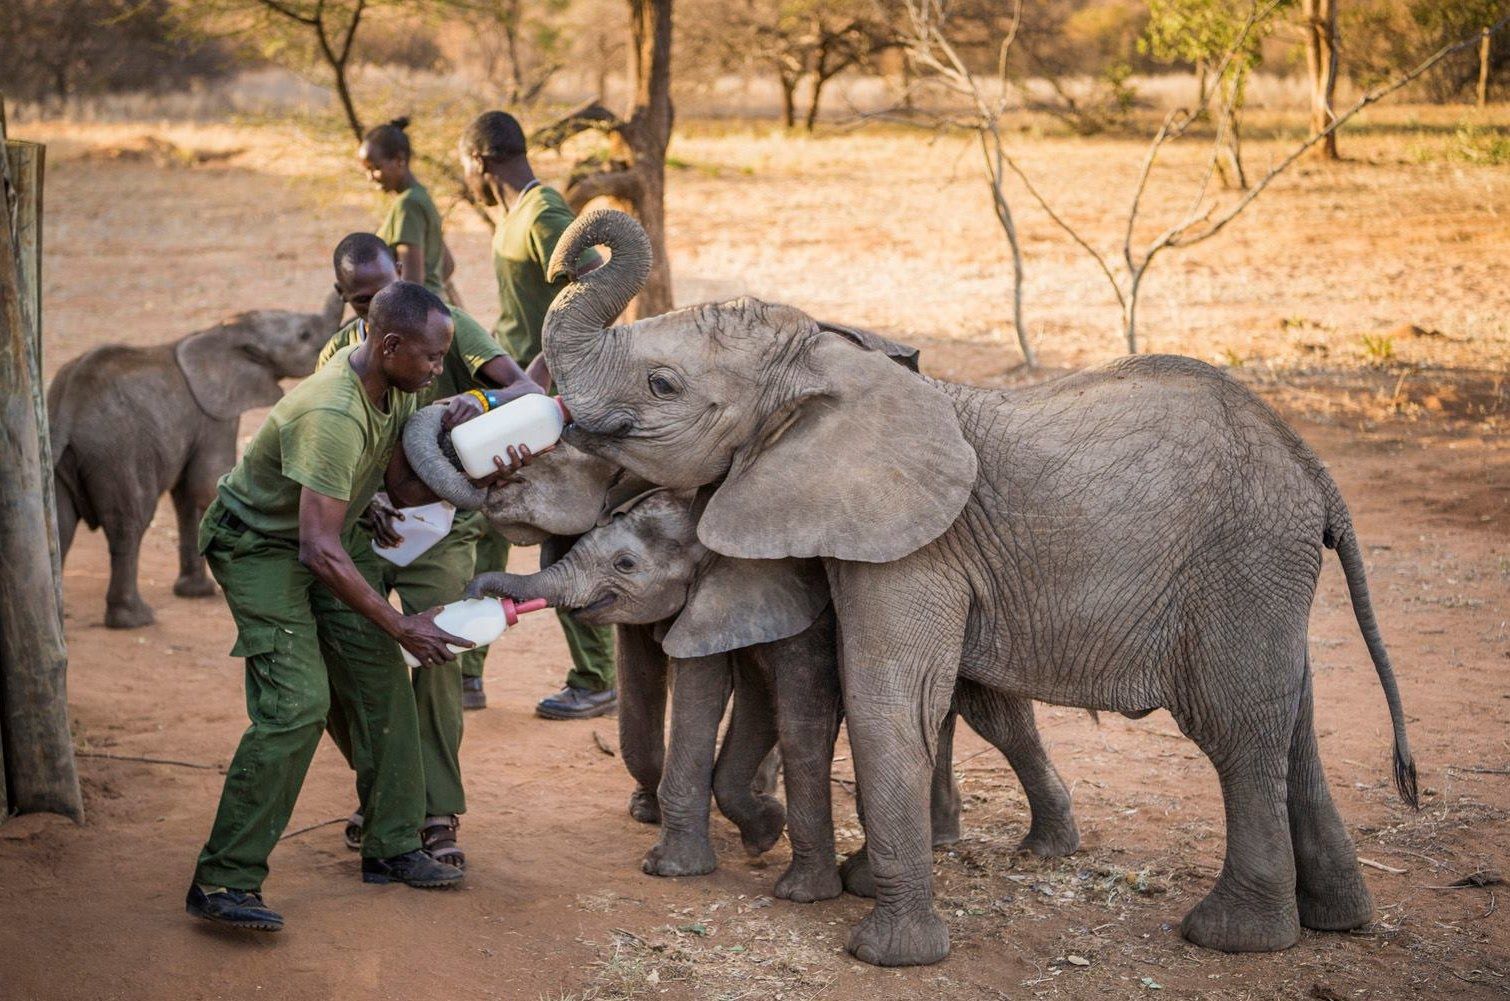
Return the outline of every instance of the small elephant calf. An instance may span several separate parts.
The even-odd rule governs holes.
[[[282,396],[278,380],[312,373],[319,352],[340,319],[342,300],[332,295],[321,314],[260,310],[243,313],[172,343],[142,348],[114,345],[97,347],[61,367],[49,387],[47,398],[55,471],[60,549],[66,557],[80,519],[91,529],[104,528],[112,560],[105,623],[110,628],[135,628],[154,622],[154,613],[140,595],[137,582],[139,547],[162,494],[171,490],[178,523],[181,570],[173,592],[184,598],[215,593],[197,550],[198,521],[213,497],[219,477],[234,466],[240,413],[272,404]]]
[[[690,495],[656,488],[624,502],[558,560],[534,575],[484,574],[473,582],[469,594],[547,599],[560,607],[575,608],[583,621],[621,625],[621,708],[628,718],[655,715],[641,708],[656,686],[669,656],[673,683],[672,738],[656,792],[663,834],[645,858],[644,869],[655,875],[698,875],[717,866],[708,831],[710,792],[740,829],[748,850],[759,854],[780,835],[783,813],[778,802],[751,790],[755,772],[774,742],[780,744],[787,794],[785,817],[794,861],[776,885],[775,896],[804,902],[834,897],[844,888],[869,896],[874,889],[865,851],[847,861],[842,878],[835,868],[830,783],[833,747],[841,712],[834,620],[820,563],[810,560],[739,560],[715,555],[697,543],[695,504]],[[969,724],[1006,753],[1027,791],[1034,818],[1023,847],[1039,854],[1066,854],[1079,846],[1068,794],[1042,749],[1028,701],[998,696],[963,681],[954,703]],[[958,808],[950,763],[951,741],[942,741],[935,776],[933,829],[936,843],[957,838]],[[733,715],[715,767],[715,737],[732,689],[737,693]],[[625,760],[638,779],[646,767],[625,733]]]

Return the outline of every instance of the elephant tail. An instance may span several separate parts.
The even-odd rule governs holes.
[[[1324,545],[1337,551],[1346,580],[1353,610],[1385,695],[1392,723],[1394,743],[1393,749],[1395,786],[1402,800],[1415,809],[1420,809],[1416,765],[1409,748],[1402,703],[1395,674],[1372,607],[1362,556],[1350,516],[1337,488],[1328,478],[1327,524],[1323,537]]]

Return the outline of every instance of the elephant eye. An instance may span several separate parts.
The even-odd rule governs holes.
[[[622,554],[615,558],[613,565],[616,570],[623,573],[627,573],[632,571],[636,568],[637,564],[634,558],[627,554]]]
[[[673,378],[661,371],[651,373],[649,380],[649,387],[653,395],[659,398],[669,398],[675,396],[679,391],[679,386]]]

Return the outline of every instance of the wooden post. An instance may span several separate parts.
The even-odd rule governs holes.
[[[82,799],[76,773],[66,702],[66,648],[63,631],[60,575],[58,568],[55,511],[52,506],[52,474],[40,356],[40,236],[44,155],[41,145],[6,141],[0,164],[0,356],[0,486],[0,620],[0,743],[3,747],[8,812],[57,812],[82,821]]]
[[[1477,106],[1482,109],[1488,105],[1488,90],[1492,49],[1492,33],[1489,26],[1485,26],[1482,30],[1479,49],[1479,72],[1477,84]]]

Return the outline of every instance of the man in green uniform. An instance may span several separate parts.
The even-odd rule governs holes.
[[[199,857],[185,907],[192,915],[241,927],[277,931],[284,922],[260,897],[269,855],[284,829],[325,724],[333,687],[352,725],[364,732],[358,779],[369,814],[362,845],[364,881],[435,887],[456,884],[462,871],[420,851],[419,828],[425,812],[415,703],[400,644],[429,668],[455,659],[446,644],[470,645],[435,626],[432,614],[399,615],[352,562],[341,540],[383,482],[403,504],[425,500],[396,444],[416,397],[439,374],[452,337],[452,321],[443,303],[422,286],[401,282],[388,287],[370,302],[371,337],[346,351],[279,401],[233,471],[224,476],[201,524],[199,547],[224,592],[239,633],[233,653],[246,659],[245,685],[250,722],[231,761],[212,832]]]
[[[424,768],[426,816],[421,832],[422,845],[435,857],[463,868],[466,860],[457,843],[458,818],[466,809],[459,759],[463,731],[461,693],[463,666],[474,657],[479,664],[486,654],[486,647],[466,651],[455,662],[414,672],[414,690]],[[374,500],[370,525],[356,524],[347,542],[354,563],[373,566],[384,584],[383,593],[397,590],[404,612],[410,614],[460,599],[474,574],[475,548],[488,526],[481,512],[458,512],[448,535],[408,565],[400,568],[373,551],[374,536],[381,548],[400,541],[403,518],[380,493]],[[455,333],[440,376],[418,395],[417,407],[474,390],[485,390],[491,407],[524,394],[544,392],[473,318],[457,307],[450,307]],[[371,233],[351,233],[338,244],[333,257],[336,289],[357,316],[335,333],[321,352],[317,367],[321,369],[341,350],[363,342],[371,298],[398,280],[395,257],[388,242]],[[331,709],[331,735],[353,761],[354,739],[337,705]],[[348,825],[348,843],[355,847],[364,821],[360,809]]]
[[[501,206],[503,217],[495,232],[492,250],[502,310],[494,334],[520,364],[533,367],[540,354],[545,313],[567,281],[547,282],[546,270],[558,239],[575,218],[561,194],[537,180],[527,159],[524,133],[516,119],[500,110],[480,114],[466,129],[459,147],[465,178],[472,195],[487,205]],[[589,627],[561,617],[574,664],[562,691],[539,702],[536,713],[549,719],[578,719],[601,715],[616,709],[612,630],[608,627]],[[477,572],[505,569],[509,544],[491,532],[478,545]],[[473,680],[468,677],[469,695],[482,696],[481,673]],[[584,271],[602,262],[592,250],[583,258]]]

